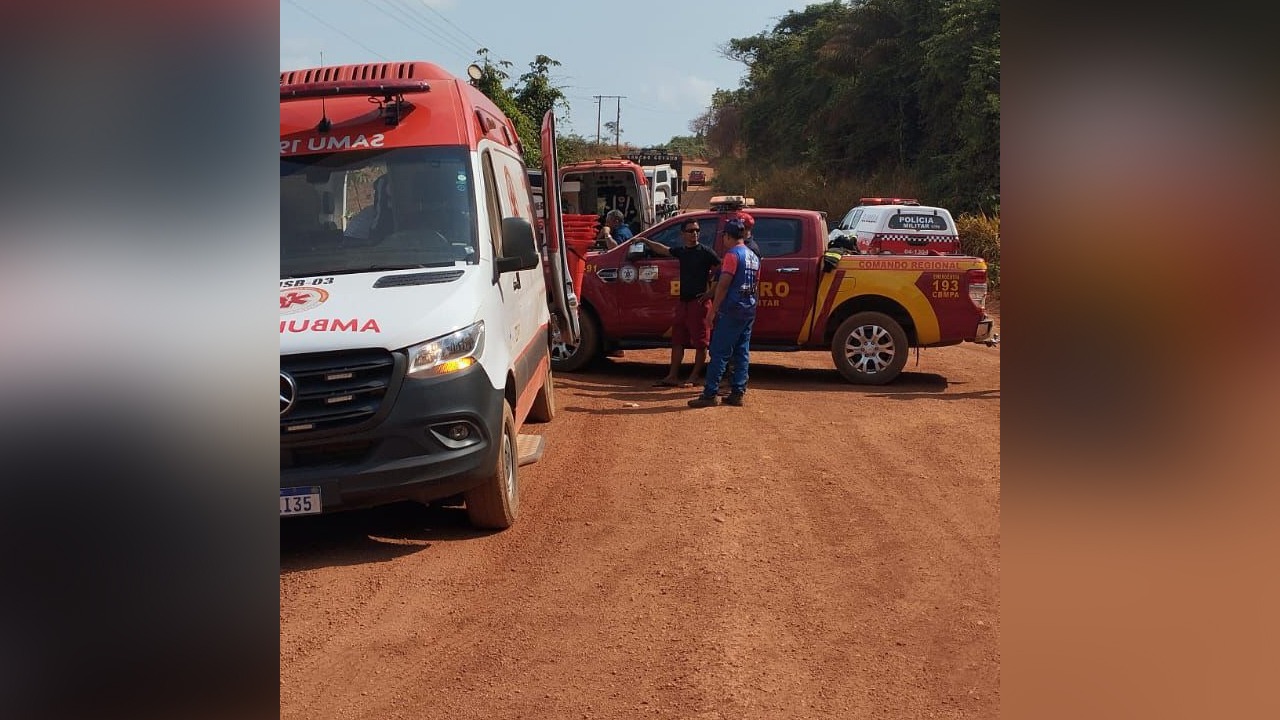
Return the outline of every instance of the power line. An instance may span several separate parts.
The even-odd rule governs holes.
[[[387,7],[382,7],[369,0],[365,0],[366,3],[382,14],[422,36],[431,40],[443,43],[442,47],[465,58],[470,59],[471,55],[461,43],[431,27],[423,17],[411,7],[405,6],[402,1],[399,7],[395,7],[390,0],[385,0]],[[431,33],[430,37],[422,31]],[[398,14],[391,14],[393,9]]]
[[[425,26],[429,26],[434,34],[445,39],[455,47],[461,49],[468,57],[473,56],[476,48],[467,46],[467,44],[460,40],[452,33],[439,25],[422,12],[425,3],[413,2],[406,0],[393,0],[407,12],[411,14],[421,23]]]
[[[452,26],[460,32],[466,37],[476,44],[477,48],[484,47],[486,45],[452,22],[446,17],[432,6],[428,4],[426,6],[429,10],[437,15],[447,23]]]
[[[293,0],[285,0],[291,5],[311,17],[318,22],[323,25],[338,33],[360,47],[374,55],[384,60],[391,61],[387,57],[370,48],[348,34],[344,31],[325,21],[297,3]]]
[[[637,103],[633,101],[628,101],[628,107],[642,112],[646,112],[654,114],[667,115],[682,115],[687,114],[683,111],[671,110],[664,110],[658,109]]]

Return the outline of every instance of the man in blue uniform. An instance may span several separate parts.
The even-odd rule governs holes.
[[[719,401],[717,394],[719,379],[732,358],[734,368],[730,378],[730,394],[725,400],[726,405],[743,406],[748,374],[750,336],[756,313],[759,266],[759,257],[745,246],[746,226],[741,219],[733,218],[725,222],[725,232],[733,243],[724,254],[713,301],[708,311],[708,318],[714,318],[705,384],[701,394],[687,403],[696,408],[715,406]]]

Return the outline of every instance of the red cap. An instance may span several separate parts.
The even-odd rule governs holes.
[[[754,219],[749,214],[739,211],[734,214],[734,217],[741,219],[746,229],[749,230],[753,228],[754,224]]]

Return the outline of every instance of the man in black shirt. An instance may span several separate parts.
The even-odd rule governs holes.
[[[709,279],[712,270],[720,265],[720,260],[714,251],[699,242],[700,229],[696,220],[689,220],[682,224],[683,245],[672,248],[651,240],[640,238],[651,251],[658,255],[678,258],[680,267],[680,296],[673,318],[671,365],[668,374],[654,385],[662,387],[691,387],[701,384],[711,331],[707,316],[713,295],[714,285]],[[687,381],[681,383],[678,377],[686,346],[695,350],[694,367]]]

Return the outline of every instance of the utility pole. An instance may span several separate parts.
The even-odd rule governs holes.
[[[595,95],[594,97],[597,103],[597,147],[601,142],[601,100],[603,96],[599,95]]]
[[[617,98],[617,106],[615,122],[615,151],[620,153],[620,100],[625,96],[613,96]]]
[[[601,109],[601,100],[605,98],[611,98],[617,100],[615,124],[615,149],[620,152],[620,100],[627,96],[605,95],[594,95],[598,105],[597,122],[597,146],[601,143],[600,125]]]

